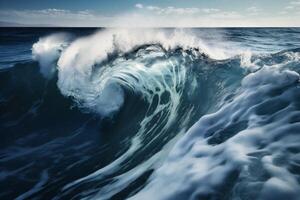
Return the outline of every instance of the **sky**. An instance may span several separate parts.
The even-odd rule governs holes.
[[[249,27],[280,27],[278,26],[291,27],[300,26],[300,0],[151,0],[111,0],[109,1],[95,0],[6,0],[0,0],[0,21],[27,25],[42,26],[52,26],[111,27]]]

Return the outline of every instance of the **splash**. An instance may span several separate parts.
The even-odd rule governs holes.
[[[69,43],[71,36],[67,34],[61,33],[57,33],[46,37],[40,38],[39,41],[32,46],[32,51],[33,59],[38,61],[40,66],[40,71],[44,77],[49,78],[52,76],[55,71],[56,65],[56,63],[60,56],[62,51],[66,48]]]

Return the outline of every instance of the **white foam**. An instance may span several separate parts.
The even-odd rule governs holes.
[[[205,199],[210,198],[217,199],[222,198],[226,195],[236,199],[248,198],[250,193],[253,199],[281,199],[286,197],[296,200],[300,194],[300,185],[292,171],[293,168],[297,170],[299,152],[288,149],[300,146],[299,132],[300,128],[300,122],[290,120],[300,117],[300,112],[297,103],[300,92],[296,85],[299,80],[299,74],[287,70],[281,71],[276,68],[267,68],[267,67],[247,76],[243,81],[241,89],[232,102],[228,103],[215,113],[203,116],[175,146],[162,166],[155,171],[146,187],[129,199]]]

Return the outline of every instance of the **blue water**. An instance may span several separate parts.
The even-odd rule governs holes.
[[[216,29],[132,29],[56,28],[1,28],[0,37],[0,131],[2,138],[0,145],[0,199],[7,199],[206,199],[300,199],[300,89],[299,85],[300,61],[300,28],[238,28]]]

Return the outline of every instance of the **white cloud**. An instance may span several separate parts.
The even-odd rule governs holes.
[[[141,4],[136,4],[135,7],[140,9],[144,9],[145,11],[152,12],[155,14],[164,15],[190,15],[202,13],[204,14],[208,14],[220,12],[220,9],[212,8],[200,8],[202,9],[195,7],[183,7],[185,8],[179,7],[170,6],[166,7],[160,7],[151,5],[145,6]]]
[[[180,15],[189,14],[195,14],[199,12],[199,9],[197,8],[178,8],[172,7],[168,7],[164,9],[162,9],[162,12],[165,14],[176,14]]]
[[[223,10],[215,8],[179,7],[175,7],[171,6],[167,7],[160,7],[151,5],[137,4],[133,6],[137,9],[117,15],[107,16],[101,15],[91,10],[85,10],[75,11],[53,8],[38,10],[0,10],[0,21],[14,22],[22,24],[37,25],[71,26],[95,26],[116,27],[120,26],[124,27],[220,27],[224,27],[228,26],[232,27],[259,26],[300,26],[300,22],[296,16],[296,10],[292,12],[284,9],[276,15],[269,15],[265,14],[264,17],[261,17],[262,10],[255,7],[249,7],[246,11],[248,12],[240,12],[232,10]],[[297,6],[297,1],[293,1],[286,5],[289,6]],[[257,14],[250,17],[251,13],[259,13]]]
[[[68,18],[81,19],[94,17],[94,15],[91,11],[87,10],[77,11],[78,12],[73,12],[69,10],[65,10],[61,9],[49,8],[51,9],[33,10],[13,10],[1,11],[1,16],[6,16],[4,15],[10,16],[14,16],[27,18],[32,17],[43,17],[58,18],[65,17],[63,18]]]
[[[255,6],[251,6],[253,7],[250,7],[246,9],[249,14],[254,16],[255,15],[259,15],[261,13],[262,9]]]
[[[280,11],[279,14],[281,15],[285,15],[289,13],[286,11]]]
[[[156,13],[157,14],[162,14],[166,15],[175,14],[181,15],[188,14],[194,14],[199,12],[201,10],[197,8],[178,8],[171,6],[163,8],[156,6],[150,6],[152,5],[148,6],[145,8],[149,11],[152,11]]]
[[[285,9],[288,10],[292,10],[296,7],[292,6],[286,6]]]
[[[219,12],[208,15],[208,17],[216,19],[242,19],[243,17],[242,15],[237,12],[233,11],[221,11],[223,12]]]
[[[299,1],[294,1],[290,2],[291,5],[300,6],[300,1],[298,0]]]
[[[276,16],[254,17],[244,16],[238,12],[230,11],[222,11],[213,14],[185,15],[187,16],[177,15],[160,15],[148,13],[128,13],[124,15],[120,16],[112,22],[112,26],[124,26],[125,23],[127,27],[272,27],[283,26],[287,27],[294,26],[300,26],[300,22],[297,18],[289,16]]]
[[[143,8],[143,4],[137,3],[139,4],[135,4],[135,7],[138,8],[142,9]]]
[[[298,18],[299,20],[300,10],[300,0],[296,0],[298,1],[292,1],[288,2],[288,3],[284,8],[283,10],[279,12],[279,14],[284,15],[294,15],[295,20],[296,19]]]
[[[289,2],[287,6],[286,5],[285,10],[293,10],[300,11],[300,0],[296,1],[293,1]]]
[[[95,26],[99,21],[99,25],[108,20],[110,18],[93,13],[95,12],[88,10],[74,11],[52,8],[47,9],[35,10],[0,10],[0,21],[14,21],[23,24],[38,25],[47,24],[45,25],[68,26],[82,26],[82,24],[85,26]]]
[[[247,11],[254,13],[252,12],[256,13],[261,11],[262,9],[255,7],[257,6],[254,6],[247,8]]]
[[[145,8],[151,11],[157,11],[161,12],[164,10],[159,7],[153,6],[148,6]]]
[[[221,9],[209,8],[204,8],[200,10],[205,13],[213,13],[221,11],[219,10]]]

